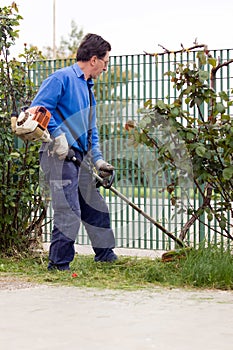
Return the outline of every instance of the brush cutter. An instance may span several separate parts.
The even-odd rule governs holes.
[[[71,149],[68,154],[66,160],[71,161],[78,165],[78,166],[82,166],[84,168],[88,171],[91,171],[93,176],[97,182],[97,183],[102,185],[103,187],[108,189],[130,206],[147,219],[165,234],[168,236],[177,243],[180,247],[185,248],[185,245],[183,241],[182,241],[170,232],[163,227],[160,223],[156,221],[139,207],[120,192],[115,188],[112,185],[115,176],[114,171],[111,175],[108,179],[108,181],[106,178],[102,178],[100,175],[95,172],[91,168],[88,164],[89,163],[82,162],[81,164],[81,161],[75,157],[75,152]]]

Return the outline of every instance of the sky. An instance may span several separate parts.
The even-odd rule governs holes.
[[[144,0],[140,2],[133,0],[119,0],[115,1],[103,0],[92,0],[84,1],[70,0],[14,0],[18,6],[19,12],[23,18],[21,22],[19,37],[11,53],[15,56],[23,50],[23,43],[34,45],[41,49],[47,46],[53,47],[53,35],[55,31],[56,43],[59,47],[61,36],[68,39],[71,28],[71,21],[74,20],[79,30],[82,29],[85,34],[90,32],[98,34],[110,42],[112,47],[111,56],[141,54],[145,52],[154,53],[163,52],[161,45],[172,51],[180,50],[181,44],[186,48],[192,46],[196,38],[199,44],[206,44],[211,49],[233,49],[232,21],[233,13],[233,0],[191,0],[168,0],[164,1],[158,0]],[[1,7],[10,5],[13,0],[0,0]],[[53,5],[55,1],[55,10],[56,25],[54,32],[53,19]]]

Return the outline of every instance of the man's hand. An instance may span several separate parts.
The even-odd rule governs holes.
[[[60,160],[64,160],[68,154],[69,150],[69,146],[67,141],[66,138],[65,134],[64,133],[54,139],[54,144],[52,153],[57,155],[59,159]]]
[[[113,174],[113,170],[116,169],[112,165],[102,160],[100,160],[96,162],[96,167],[98,171],[99,176],[103,178],[103,179],[108,177],[112,175]]]
[[[98,174],[103,180],[102,182],[99,180],[96,181],[96,186],[97,188],[101,186],[105,187],[106,188],[110,188],[114,180],[115,176],[114,169],[116,169],[112,165],[108,163],[103,160],[98,160],[95,165],[97,170],[98,170]]]

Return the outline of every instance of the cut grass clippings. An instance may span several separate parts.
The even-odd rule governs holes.
[[[110,263],[96,263],[91,255],[76,255],[74,260],[71,265],[71,271],[47,271],[48,255],[46,254],[25,258],[18,259],[12,258],[0,258],[0,276],[9,278],[10,276],[25,280],[32,283],[55,285],[59,285],[108,289],[120,289],[133,290],[153,287],[158,286],[171,287],[206,288],[228,290],[233,290],[233,258],[230,251],[225,251],[215,246],[212,247],[189,250],[186,255],[168,262],[164,262],[159,258],[144,258],[120,256],[116,262]]]

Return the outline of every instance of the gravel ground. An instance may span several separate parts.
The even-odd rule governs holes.
[[[28,282],[18,277],[4,276],[0,276],[0,290],[12,290],[19,289],[32,288],[37,286],[38,285],[30,282]]]
[[[0,282],[0,349],[9,350],[138,350],[156,349],[161,350],[232,350],[233,338],[232,326],[233,322],[233,292],[229,291],[169,289],[167,288],[156,288],[148,290],[130,291],[101,290],[89,288],[63,287],[31,284],[16,278],[5,278],[1,277]]]

